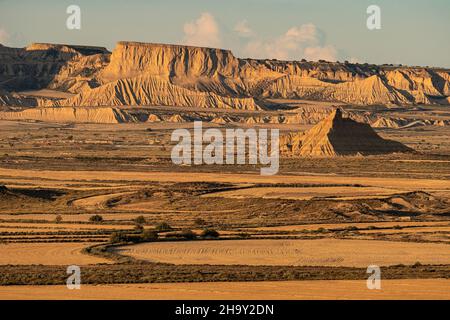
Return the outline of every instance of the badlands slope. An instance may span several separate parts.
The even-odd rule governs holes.
[[[138,76],[134,78],[120,79],[94,89],[84,91],[72,98],[47,104],[50,106],[129,106],[152,105],[179,106],[185,107],[237,109],[250,110],[259,110],[260,108],[255,102],[253,98],[237,98],[221,96],[211,92],[203,92],[190,90],[171,84],[169,81],[155,77]]]
[[[237,58],[228,50],[186,46],[129,42],[119,42],[112,54],[100,47],[42,44],[34,44],[26,48],[11,48],[0,46],[0,88],[8,92],[41,89],[51,89],[78,94],[75,98],[46,101],[38,101],[34,104],[65,106],[83,105],[106,106],[137,105],[161,105],[256,110],[265,105],[264,99],[278,97],[333,101],[362,105],[450,104],[450,72],[446,69],[327,62],[289,61],[244,59]],[[21,104],[29,106],[29,102],[20,102],[7,99],[0,99],[1,105]]]

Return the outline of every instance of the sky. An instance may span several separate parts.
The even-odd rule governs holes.
[[[125,1],[99,0],[39,0],[0,0],[0,43],[7,46],[24,47],[33,42],[97,45],[113,50],[117,41],[136,41],[194,45],[230,49],[237,57],[270,58],[286,60],[319,60],[381,63],[443,67],[450,67],[450,0],[247,0],[129,0]],[[65,26],[69,15],[65,12],[69,5],[79,5],[81,12],[81,30],[70,30]],[[367,9],[371,4],[380,7],[380,29],[369,30],[366,23],[369,16]]]

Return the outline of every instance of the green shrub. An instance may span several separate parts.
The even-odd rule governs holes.
[[[197,218],[194,220],[194,224],[198,226],[204,226],[206,223],[206,221],[200,218]]]
[[[63,219],[61,215],[57,215],[55,218],[55,223],[59,223],[62,222]]]
[[[184,230],[180,232],[174,232],[166,234],[166,237],[169,238],[180,238],[188,240],[193,240],[197,238],[197,234],[191,230]]]
[[[123,242],[123,238],[121,233],[115,232],[113,232],[110,236],[109,242],[112,243],[118,243]]]
[[[146,223],[146,221],[145,217],[141,215],[141,216],[136,217],[134,220],[135,223],[138,224],[142,225]]]
[[[100,215],[94,215],[90,217],[89,220],[90,222],[94,222],[98,223],[103,222],[103,217]]]
[[[155,241],[159,238],[157,232],[149,230],[145,230],[142,233],[138,234],[129,234],[121,232],[113,232],[110,237],[110,243],[125,243],[130,242],[134,243],[145,242]]]
[[[167,231],[173,230],[173,228],[166,222],[162,222],[160,223],[155,226],[155,230],[162,232]]]
[[[216,230],[212,229],[204,229],[202,233],[201,232],[201,237],[206,238],[217,238],[221,235]]]
[[[249,233],[241,232],[242,233],[238,233],[237,236],[241,238],[248,239],[246,238],[250,238],[251,235]]]
[[[141,235],[142,241],[146,242],[153,241],[157,240],[158,238],[158,233],[154,231],[148,230],[144,230]]]

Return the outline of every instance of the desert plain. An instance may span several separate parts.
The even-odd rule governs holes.
[[[27,64],[55,67],[36,76],[32,68],[24,70],[39,80],[38,88],[28,88],[26,79],[4,71],[0,83],[3,92],[0,120],[0,299],[206,299],[450,299],[450,151],[449,70],[384,66],[371,76],[365,65],[237,60],[226,50],[120,42],[112,54],[100,48],[35,44],[19,55]],[[193,121],[203,121],[205,126],[223,131],[229,128],[263,128],[280,130],[280,168],[276,175],[262,176],[258,165],[175,165],[171,159],[173,129],[193,130]],[[367,290],[367,267],[372,264],[381,267],[382,290]],[[81,266],[81,290],[70,290],[65,287],[69,265]],[[2,65],[15,64],[7,59],[19,50],[3,47]],[[158,65],[154,57],[164,57],[174,63]],[[206,79],[195,65],[211,69]],[[181,70],[180,63],[188,60],[192,70]],[[408,79],[417,87],[406,89],[403,79]],[[139,57],[145,66],[133,64]]]

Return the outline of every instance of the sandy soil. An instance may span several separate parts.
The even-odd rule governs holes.
[[[56,218],[56,214],[48,214],[42,213],[44,214],[0,214],[0,220],[14,220],[29,219],[34,220],[49,221],[53,222]],[[143,214],[137,213],[126,213],[128,214],[121,213],[117,213],[109,214],[101,213],[101,215],[105,221],[112,220],[131,220]],[[61,214],[64,222],[88,222],[90,217],[94,214],[91,213],[87,214]],[[122,228],[126,226],[116,226]],[[0,222],[0,228],[3,226]],[[97,229],[99,225],[95,225]],[[54,226],[59,226],[58,224]]]
[[[399,192],[400,190],[369,187],[283,187],[279,188],[269,187],[257,187],[257,188],[233,190],[208,194],[202,197],[214,197],[237,198],[259,197],[269,199],[281,199],[304,200],[308,200],[317,197],[334,197],[339,198],[343,197],[364,198],[385,197]]]
[[[66,92],[48,89],[43,89],[39,90],[35,90],[23,91],[19,93],[22,94],[26,96],[38,97],[57,98],[61,98],[63,99],[73,97],[75,94],[70,93]]]
[[[95,209],[102,208],[106,207],[106,202],[116,197],[117,197],[133,193],[134,192],[123,192],[119,193],[112,193],[103,195],[93,196],[76,200],[72,203],[73,205],[78,207],[82,207],[86,209]]]
[[[110,263],[110,261],[105,259],[99,258],[81,253],[81,250],[86,247],[94,244],[90,243],[47,243],[11,243],[7,244],[0,244],[0,265],[10,264],[27,265],[33,264],[52,265],[82,265],[102,263]]]
[[[25,222],[21,223],[17,222],[10,222],[6,223],[0,223],[0,231],[7,231],[11,232],[24,230],[29,232],[34,230],[39,231],[43,231],[46,229],[55,231],[62,230],[70,230],[74,231],[89,230],[94,230],[129,229],[133,229],[133,225],[115,225],[97,224],[93,224],[59,223],[31,223]]]
[[[362,240],[320,239],[318,240],[237,240],[215,241],[188,241],[172,243],[146,243],[122,247],[118,249],[119,253],[139,259],[179,264],[219,264],[232,265],[236,264],[255,265],[294,265],[317,266],[341,266],[366,267],[373,264],[381,266],[400,264],[413,264],[417,262],[424,264],[450,264],[450,247],[444,244]]]
[[[350,183],[355,184],[369,185],[374,187],[389,188],[396,188],[407,191],[411,190],[412,186],[423,191],[440,190],[448,190],[450,187],[447,180],[427,179],[385,178],[371,177],[359,177],[337,176],[332,175],[328,176],[323,175],[319,176],[304,175],[294,176],[279,175],[273,176],[263,176],[256,174],[234,174],[212,173],[172,172],[141,172],[97,171],[61,171],[39,170],[24,170],[0,168],[0,176],[19,178],[33,178],[60,180],[66,181],[75,180],[98,181],[102,179],[109,181],[148,181],[171,182],[217,182],[240,183],[304,183],[327,184],[346,184]]]
[[[175,299],[222,299],[226,300],[237,299],[253,299],[257,300],[282,299],[292,300],[311,299],[444,299],[450,299],[450,279],[437,279],[415,280],[382,280],[381,290],[368,290],[365,281],[340,280],[336,281],[302,281],[268,282],[184,283],[108,285],[82,285],[80,290],[69,290],[64,286],[10,286],[2,287],[0,291],[0,299],[111,299],[145,299],[152,300]]]
[[[363,233],[368,233],[366,234],[375,233],[391,233],[389,234],[398,233],[415,233],[424,232],[428,233],[443,232],[450,232],[450,227],[438,227],[434,226],[436,227],[419,227],[415,228],[395,229],[374,230],[363,230],[358,232]]]
[[[293,231],[312,230],[316,230],[320,228],[329,229],[338,229],[345,228],[353,226],[359,228],[367,228],[371,226],[375,227],[384,228],[390,228],[396,226],[406,227],[421,226],[437,226],[435,227],[449,226],[450,222],[446,221],[436,222],[412,222],[395,221],[391,222],[384,222],[362,223],[350,223],[328,224],[316,224],[294,225],[280,226],[268,227],[246,228],[244,229],[251,231],[255,230],[260,231]],[[376,231],[381,231],[379,230],[373,230]],[[441,230],[440,228],[436,230]]]

